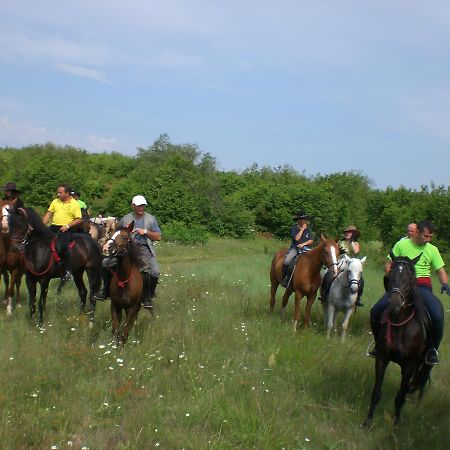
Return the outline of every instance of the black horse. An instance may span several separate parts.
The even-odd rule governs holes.
[[[387,287],[390,295],[388,307],[384,313],[381,326],[377,336],[374,336],[377,349],[375,367],[376,377],[369,410],[364,426],[370,426],[372,422],[374,411],[381,397],[381,388],[386,368],[390,361],[397,363],[401,368],[402,375],[400,388],[395,399],[395,424],[399,423],[401,409],[405,401],[407,394],[419,390],[419,398],[422,397],[433,366],[425,364],[427,348],[427,336],[430,332],[430,322],[416,286],[415,270],[414,266],[422,254],[411,260],[407,257],[395,257],[391,252],[392,267],[389,273]]]
[[[17,208],[10,214],[9,219],[12,247],[17,251],[23,251],[26,271],[26,280],[29,296],[30,314],[34,317],[36,300],[37,282],[41,288],[39,303],[39,323],[42,325],[49,283],[52,278],[60,278],[63,274],[63,269],[58,252],[59,246],[58,235],[45,226],[38,214],[31,208]],[[87,289],[83,281],[83,275],[86,270],[88,278],[90,291],[89,297],[90,301],[89,315],[93,323],[96,302],[93,296],[98,291],[101,281],[101,263],[102,257],[100,248],[87,233],[73,233],[69,247],[71,254],[71,270],[79,294],[81,312],[85,312],[86,308]]]

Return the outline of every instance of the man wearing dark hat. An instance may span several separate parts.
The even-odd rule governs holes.
[[[310,250],[310,247],[313,243],[312,234],[308,225],[309,221],[309,216],[305,212],[301,211],[293,218],[298,222],[291,227],[290,234],[292,240],[291,245],[287,253],[284,261],[283,270],[284,277],[281,283],[285,287],[287,284],[287,274],[290,263],[298,254],[304,253]]]
[[[15,183],[9,182],[4,186],[0,188],[0,191],[4,191],[4,197],[1,202],[2,227],[2,231],[7,232],[8,228],[8,222],[7,218],[10,212],[10,209],[14,207],[19,208],[24,207],[23,201],[19,198],[20,190],[17,188]]]

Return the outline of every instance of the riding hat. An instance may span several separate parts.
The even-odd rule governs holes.
[[[355,235],[356,239],[360,236],[361,233],[360,232],[355,225],[350,225],[344,230],[344,234],[345,232],[349,232],[351,231]]]
[[[296,216],[295,215],[294,220],[304,219],[305,220],[309,220],[309,216],[303,211],[299,211],[301,212],[298,212]]]
[[[4,185],[6,186],[1,187],[0,190],[3,191],[14,191],[19,193],[21,192],[20,190],[16,188],[16,184],[11,182],[9,182]]]
[[[136,206],[147,205],[147,202],[144,196],[140,195],[135,195],[132,200],[132,204]]]

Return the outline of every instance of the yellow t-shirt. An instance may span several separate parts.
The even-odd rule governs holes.
[[[48,209],[49,212],[53,213],[52,222],[53,225],[61,226],[66,225],[78,218],[81,218],[81,210],[79,205],[77,201],[73,198],[68,202],[63,202],[58,198],[53,200]]]

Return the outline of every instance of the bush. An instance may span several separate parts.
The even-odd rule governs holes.
[[[206,243],[208,239],[208,235],[206,227],[202,225],[197,224],[193,224],[187,225],[181,222],[176,221],[172,221],[164,226],[163,234],[164,240],[173,242],[177,242],[183,244],[202,244]]]

